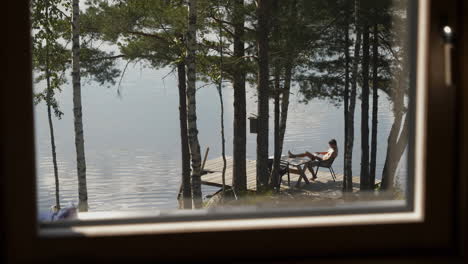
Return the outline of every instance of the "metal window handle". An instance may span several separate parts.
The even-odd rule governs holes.
[[[454,34],[452,28],[449,26],[444,26],[443,29],[444,50],[445,78],[445,83],[448,87],[453,85],[452,64],[452,51],[454,47]]]

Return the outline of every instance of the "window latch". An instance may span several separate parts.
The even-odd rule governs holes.
[[[453,85],[452,65],[452,51],[454,47],[454,33],[452,27],[451,27],[447,25],[443,27],[443,31],[442,33],[444,44],[444,53],[445,75],[445,83],[447,87],[449,87]]]

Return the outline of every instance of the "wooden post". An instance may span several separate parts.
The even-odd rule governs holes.
[[[209,152],[209,147],[206,148],[208,149],[206,149],[203,161],[201,168],[201,174],[203,174],[203,170],[206,162],[207,156]]]

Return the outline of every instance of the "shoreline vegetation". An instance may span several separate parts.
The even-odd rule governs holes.
[[[340,204],[350,203],[360,201],[374,201],[401,200],[405,199],[404,193],[400,188],[396,187],[392,191],[383,193],[380,191],[381,183],[379,180],[371,191],[360,191],[359,184],[359,177],[353,177],[353,192],[343,192],[340,187],[343,185],[343,175],[337,175],[338,179],[334,181],[324,173],[319,172],[319,176],[315,181],[311,181],[310,185],[304,184],[296,186],[298,176],[293,176],[290,186],[283,182],[279,190],[274,190],[262,193],[257,192],[253,190],[247,190],[244,194],[240,195],[234,193],[231,187],[227,187],[223,195],[222,188],[212,194],[206,195],[203,204],[203,208],[255,206],[262,208],[282,208],[295,207],[326,206],[333,207]],[[306,174],[310,178],[311,174]]]
[[[284,189],[277,192],[271,192],[260,194],[249,190],[241,199],[236,199],[231,190],[226,191],[224,195],[219,191],[214,194],[207,197],[207,200],[203,202],[203,208],[224,208],[250,206],[254,206],[258,208],[288,208],[293,207],[304,208],[317,206],[334,208],[335,206],[347,203],[371,201],[405,200],[401,191],[395,190],[391,193],[382,194],[376,190],[372,192],[361,192],[357,189],[352,192],[346,192],[344,193],[340,190],[325,192],[313,191],[302,188],[293,188],[289,189]]]
[[[55,207],[60,208],[60,175],[56,157],[61,155],[56,146],[53,118],[60,119],[63,114],[56,96],[65,88],[69,76],[72,80],[74,132],[76,167],[78,208],[81,213],[89,210],[88,189],[87,159],[85,155],[87,147],[86,100],[81,97],[82,79],[95,81],[101,86],[114,87],[121,97],[122,82],[129,64],[140,63],[153,70],[169,68],[177,75],[177,84],[170,88],[178,91],[178,130],[170,132],[180,141],[181,210],[203,208],[204,165],[199,120],[202,114],[197,96],[198,90],[205,86],[214,85],[219,98],[220,118],[220,135],[209,143],[220,142],[222,147],[221,192],[212,197],[222,196],[223,205],[241,206],[235,202],[260,203],[268,202],[272,206],[285,206],[292,201],[305,200],[330,203],[356,199],[361,200],[368,193],[380,199],[401,199],[401,192],[396,182],[398,168],[408,144],[410,126],[408,113],[411,102],[410,93],[408,0],[381,1],[361,0],[248,0],[214,1],[206,0],[88,1],[80,8],[78,0],[33,0],[31,6],[33,49],[33,65],[36,84],[47,82],[43,90],[35,91],[34,104],[45,103],[47,107],[55,181]],[[298,188],[278,188],[282,165],[281,155],[289,150],[283,147],[288,138],[288,114],[293,105],[289,96],[296,85],[303,104],[311,103],[313,99],[323,99],[343,108],[343,116],[338,120],[326,120],[340,127],[319,141],[326,142],[340,133],[344,141],[338,144],[343,158],[343,173],[338,181],[316,181],[302,185]],[[225,123],[225,87],[232,87],[234,96],[232,126]],[[251,133],[256,134],[256,151],[255,164],[246,159],[247,128]],[[256,111],[251,118],[247,118],[246,87],[255,89]],[[390,111],[394,118],[390,131],[383,131],[379,123],[379,111]],[[388,133],[386,153],[378,153],[378,133]],[[380,154],[385,157],[382,175],[376,176],[377,158]],[[382,109],[378,93],[384,93],[391,103],[390,109]],[[353,160],[360,160],[359,175],[352,175]],[[228,128],[233,130],[233,139],[227,139],[225,133]],[[226,144],[232,145],[233,153],[226,153]],[[353,150],[360,142],[358,154],[353,156]],[[144,123],[131,129],[146,129]],[[228,164],[226,155],[232,155],[232,162]],[[124,68],[118,67],[120,61],[126,62]],[[273,148],[268,147],[273,134]]]

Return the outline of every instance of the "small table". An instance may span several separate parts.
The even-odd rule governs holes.
[[[307,168],[307,164],[311,161],[309,158],[305,157],[301,157],[291,158],[287,156],[282,156],[281,159],[289,163],[289,166],[293,167],[295,169],[290,169],[289,172],[292,173],[299,174],[299,179],[297,183],[296,182],[296,186],[297,188],[300,184],[301,180],[304,179],[305,183],[308,184],[310,183],[306,176],[305,172]]]

